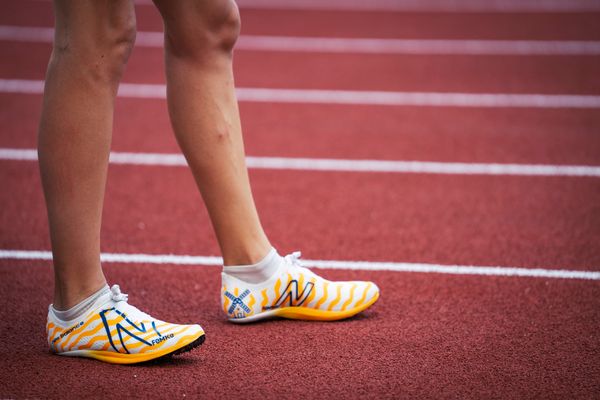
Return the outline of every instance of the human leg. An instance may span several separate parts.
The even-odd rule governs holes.
[[[263,258],[269,251],[271,246],[261,226],[252,195],[244,155],[244,149],[238,108],[234,88],[232,64],[232,50],[239,33],[240,22],[237,8],[233,0],[174,1],[154,0],[164,19],[165,31],[165,50],[168,105],[174,132],[190,166],[209,212],[223,256],[225,265],[252,264]]]
[[[232,63],[233,47],[239,33],[240,22],[237,8],[232,0],[212,0],[177,2],[166,0],[154,0],[164,18],[167,83],[167,94],[171,119],[176,136],[190,166],[208,209],[222,252],[225,266],[222,278],[222,306],[229,319],[234,322],[249,322],[272,317],[321,320],[333,320],[351,317],[372,305],[380,295],[376,284],[368,282],[329,282],[301,266],[296,253],[282,258],[271,246],[261,226],[251,193],[245,162],[240,120],[235,96]]]
[[[43,107],[39,130],[38,148],[40,169],[47,207],[54,262],[55,282],[54,306],[58,309],[68,309],[106,284],[100,264],[100,231],[102,208],[111,138],[114,101],[120,78],[135,39],[135,20],[132,1],[126,0],[103,2],[92,0],[55,0],[56,25],[54,46],[47,71]]]
[[[115,285],[109,290],[100,265],[100,225],[111,138],[114,101],[122,72],[134,42],[135,20],[131,0],[100,1],[94,0],[55,0],[56,28],[54,47],[47,74],[43,109],[39,132],[39,150],[40,168],[48,212],[55,271],[55,303],[49,307],[46,329],[49,346],[53,352],[66,356],[89,357],[108,362],[126,364],[142,362],[187,351],[204,342],[204,332],[199,325],[178,325],[158,320],[127,303],[127,296]]]

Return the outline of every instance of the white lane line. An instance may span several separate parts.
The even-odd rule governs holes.
[[[444,107],[522,108],[574,108],[593,109],[600,108],[600,96],[594,95],[527,94],[477,93],[423,92],[398,92],[300,89],[252,88],[236,88],[238,101],[249,102],[328,104],[399,106]],[[166,86],[162,84],[146,84],[120,83],[118,94],[120,97],[166,99]],[[0,93],[16,93],[39,94],[43,93],[44,81],[34,80],[0,79]]]
[[[519,40],[448,40],[426,39],[392,39],[303,37],[242,35],[236,46],[237,50],[277,51],[288,52],[351,53],[390,54],[466,55],[600,55],[600,41],[541,41]],[[8,26],[0,24],[0,40],[31,42],[53,42],[53,28]],[[163,46],[163,32],[137,32],[136,46],[159,48]]]
[[[355,160],[347,159],[330,159],[275,157],[258,157],[248,156],[246,160],[248,168],[260,169],[318,171],[400,173],[441,174],[470,175],[541,176],[600,177],[600,166],[565,165],[523,164],[471,163],[413,161]],[[140,153],[110,152],[110,163],[114,164],[160,166],[187,166],[185,158],[180,154]],[[33,161],[37,160],[37,151],[33,149],[20,149],[0,148],[0,160]]]
[[[383,39],[349,38],[296,37],[274,36],[242,36],[236,48],[246,50],[281,51],[335,53],[405,54],[448,55],[518,55],[522,56],[539,55],[600,55],[600,41],[536,41],[516,40],[512,41],[500,40],[450,40],[428,39]]]
[[[302,260],[303,264],[310,267],[329,269],[352,270],[383,271],[464,275],[548,278],[571,279],[600,280],[600,271],[592,271],[510,267],[478,266],[446,265],[419,263],[386,262],[366,261],[310,260],[309,260]],[[213,256],[199,256],[164,254],[138,254],[102,253],[101,260],[106,263],[166,264],[179,265],[195,265],[218,266],[222,265],[222,258]],[[0,250],[0,259],[19,260],[52,260],[52,253],[48,251]]]

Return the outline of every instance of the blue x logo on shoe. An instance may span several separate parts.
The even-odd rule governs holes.
[[[243,299],[249,295],[251,293],[250,292],[247,288],[241,295],[237,297],[228,291],[225,291],[225,296],[230,299],[232,303],[228,310],[228,314],[232,314],[236,308],[238,306],[247,313],[251,313],[251,309],[243,302]]]

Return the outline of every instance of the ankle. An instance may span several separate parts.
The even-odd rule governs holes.
[[[54,317],[61,321],[71,321],[82,316],[83,315],[98,302],[103,303],[109,299],[111,295],[111,291],[106,283],[104,286],[87,297],[83,299],[73,306],[64,310],[57,309],[54,305],[51,305],[50,310]]]
[[[252,265],[258,263],[266,257],[273,248],[267,240],[266,242],[246,248],[223,249],[223,266],[233,266]]]
[[[103,281],[75,286],[70,286],[55,284],[54,300],[52,305],[55,310],[60,311],[68,310],[95,293],[107,286],[106,280],[101,280]]]
[[[247,283],[255,284],[267,281],[269,279],[280,269],[283,259],[274,248],[271,248],[269,252],[260,260],[257,263],[251,264],[228,266],[224,266],[223,269],[224,274],[234,277]]]

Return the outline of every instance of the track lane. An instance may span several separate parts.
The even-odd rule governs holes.
[[[490,40],[468,39],[403,39],[316,37],[249,35],[240,35],[235,47],[237,51],[301,52],[318,53],[373,54],[465,55],[518,55],[522,56],[533,55],[557,56],[600,55],[600,41],[530,40]],[[53,43],[54,29],[50,27],[0,25],[0,40],[7,41]],[[164,32],[137,31],[135,45],[139,47],[160,48],[164,46]]]
[[[506,39],[587,40],[600,39],[600,31],[596,25],[600,12],[558,13],[432,13],[376,11],[355,12],[351,11],[270,10],[242,9],[243,34],[307,36],[307,32],[312,36],[394,38],[450,38]],[[17,2],[4,0],[1,2],[3,12],[0,16],[0,24],[6,24],[30,26],[53,26],[52,6],[50,2],[45,2],[25,0]],[[143,30],[162,30],[162,20],[153,6],[137,6],[136,10],[138,29]]]
[[[600,126],[600,116],[593,110],[507,110],[400,107],[380,107],[242,103],[240,107],[247,155],[266,156],[459,162],[583,165],[600,165],[600,138],[596,127]],[[173,136],[164,100],[117,99],[112,147],[114,151],[126,152],[175,153],[180,150]],[[0,132],[0,148],[35,148],[37,129],[42,97],[35,95],[18,95],[0,94],[0,126],[8,127]],[[154,115],[150,121],[145,115]]]
[[[254,170],[251,174],[255,196],[266,229],[276,246],[286,253],[300,247],[310,259],[333,259],[420,262],[442,264],[505,266],[597,270],[600,265],[600,255],[596,250],[600,241],[600,214],[596,205],[600,203],[600,182],[593,178],[555,178],[438,176],[341,173],[318,173]],[[216,255],[218,251],[207,216],[187,168],[114,166],[110,168],[104,215],[103,251],[121,253]],[[0,175],[7,189],[1,196],[3,225],[14,227],[0,234],[0,249],[48,250],[46,220],[36,163],[3,161]]]
[[[237,87],[248,87],[401,91],[436,92],[575,94],[600,94],[600,78],[597,73],[600,68],[600,56],[535,56],[387,55],[339,54],[248,51],[238,51],[235,56],[234,65]],[[43,79],[51,48],[49,44],[39,43],[0,42],[0,54],[14,62],[0,64],[0,77],[7,79]],[[137,47],[134,51],[123,78],[123,82],[142,83],[165,83],[162,49]]]
[[[160,318],[178,322],[199,321],[207,331],[207,341],[200,349],[167,363],[122,368],[87,360],[70,359],[50,355],[38,329],[45,324],[45,311],[51,296],[52,273],[48,263],[0,261],[0,290],[11,298],[20,298],[18,304],[10,302],[0,310],[1,319],[11,327],[0,346],[6,367],[0,373],[0,395],[7,397],[40,397],[49,398],[138,396],[141,392],[151,399],[165,396],[219,398],[240,394],[250,398],[315,397],[357,397],[395,398],[399,396],[440,398],[455,395],[462,397],[501,397],[592,398],[599,388],[597,359],[599,344],[596,328],[600,322],[598,307],[600,284],[580,281],[550,281],[526,279],[434,276],[417,274],[375,274],[363,272],[321,271],[329,279],[375,279],[385,295],[372,309],[349,321],[318,324],[294,321],[274,321],[242,327],[225,322],[220,310],[218,296],[219,268],[208,268],[130,265],[107,265],[105,269],[110,282],[120,284],[132,303]],[[240,368],[240,360],[252,360],[252,367]],[[58,374],[39,372],[48,370],[62,371]],[[89,376],[94,376],[94,385],[89,384]],[[290,364],[297,373],[289,374]]]

